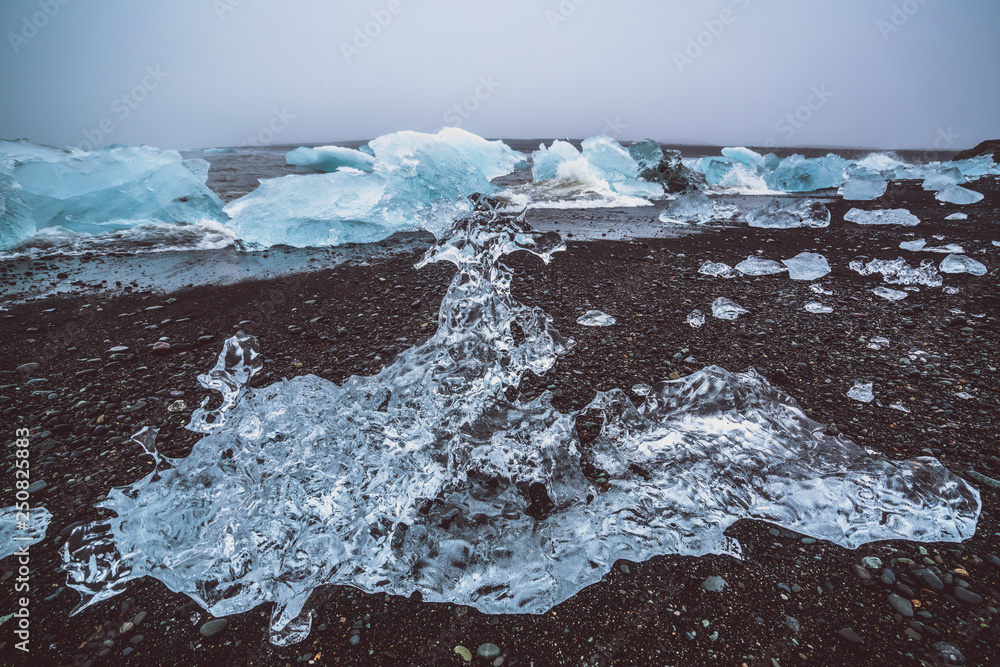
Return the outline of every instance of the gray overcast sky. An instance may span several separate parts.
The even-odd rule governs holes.
[[[249,140],[289,144],[368,138],[403,129],[430,131],[453,123],[484,136],[513,138],[611,136],[621,139],[652,137],[665,142],[746,145],[852,146],[900,148],[963,148],[1000,135],[1000,3],[995,0],[708,0],[704,1],[518,0],[386,0],[347,2],[312,0],[180,0],[140,2],[125,0],[4,0],[0,4],[2,100],[0,104],[0,138],[22,137],[55,145],[142,143],[174,148],[238,145]]]

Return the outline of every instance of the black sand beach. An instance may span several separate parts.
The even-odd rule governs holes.
[[[996,664],[1000,659],[1000,489],[968,472],[1000,479],[1000,247],[1000,180],[987,176],[972,186],[987,198],[965,207],[943,206],[916,183],[893,183],[877,208],[906,207],[923,221],[918,227],[862,227],[842,221],[849,202],[831,203],[833,223],[824,229],[762,230],[745,226],[713,227],[679,238],[569,242],[548,266],[524,254],[510,256],[516,298],[542,307],[577,346],[543,378],[528,377],[520,389],[528,397],[550,387],[559,410],[579,409],[598,391],[683,376],[712,363],[737,372],[752,366],[796,399],[810,418],[893,460],[930,454],[981,489],[983,506],[977,535],[962,544],[874,543],[852,551],[755,522],[740,522],[729,532],[743,544],[744,561],[723,557],[659,557],[644,563],[619,562],[604,579],[544,615],[489,616],[468,608],[327,586],[312,595],[316,618],[307,641],[285,649],[267,644],[268,607],[230,618],[225,629],[207,638],[200,631],[209,619],[197,605],[150,579],[131,583],[122,595],[69,618],[78,594],[66,588],[59,551],[73,527],[101,516],[92,506],[110,490],[147,474],[152,464],[128,438],[146,424],[161,427],[159,447],[169,457],[185,456],[199,436],[182,428],[205,394],[195,377],[211,368],[225,338],[240,329],[258,337],[267,361],[257,384],[312,372],[339,383],[353,374],[369,374],[434,330],[439,302],[452,275],[451,265],[413,269],[418,252],[288,276],[163,293],[120,290],[13,304],[0,317],[0,402],[7,461],[0,486],[13,487],[14,429],[31,429],[31,478],[47,484],[31,498],[54,514],[46,540],[32,547],[32,653],[15,652],[6,625],[0,644],[1,662],[14,665],[465,665],[455,646],[469,647],[474,665],[629,665]],[[895,303],[871,295],[881,276],[862,277],[847,267],[852,259],[942,259],[944,255],[898,250],[899,241],[942,236],[988,267],[988,275],[945,274],[945,284],[958,292],[926,287]],[[697,273],[704,259],[735,264],[758,251],[776,261],[808,250],[825,255],[834,271],[818,282],[835,294],[823,297],[785,276],[714,278]],[[695,329],[683,321],[695,307],[709,314],[714,298],[727,296],[751,311],[734,322],[712,319]],[[617,317],[612,328],[582,328],[575,318],[592,307]],[[873,381],[877,403],[862,404],[845,396],[855,378]],[[501,657],[487,661],[474,655],[484,642],[498,645]],[[815,299],[835,308],[832,314],[808,314],[802,306]],[[728,585],[718,593],[700,588],[708,576],[721,576]],[[14,576],[15,558],[0,560],[0,581]],[[878,351],[866,345],[876,335],[891,341]],[[943,221],[945,214],[967,212],[969,220]],[[584,442],[597,425],[580,420]],[[642,211],[655,220],[661,205]]]

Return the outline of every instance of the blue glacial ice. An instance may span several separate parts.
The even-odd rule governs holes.
[[[951,186],[965,181],[961,174],[956,168],[950,169],[930,174],[922,181],[922,189],[930,191],[939,191]]]
[[[830,188],[838,188],[845,180],[848,161],[833,154],[816,158],[805,158],[801,155],[795,154],[782,160],[778,166],[768,177],[767,182],[772,189],[788,192],[808,192]]]
[[[448,229],[452,221],[472,210],[467,198],[474,193],[493,193],[491,181],[514,170],[524,162],[524,156],[500,141],[489,141],[458,128],[445,128],[435,134],[406,131],[382,136],[369,143],[375,157],[372,174],[351,169],[325,174],[291,175],[262,181],[258,189],[228,204],[224,210],[232,217],[229,226],[245,243],[263,245],[324,246],[379,241],[402,229],[422,228],[438,235]]]
[[[682,195],[669,202],[661,212],[658,218],[660,222],[666,222],[682,224],[696,223],[701,224],[711,220],[714,210],[714,203],[712,199],[700,191],[694,191]]]
[[[225,220],[221,201],[205,184],[208,164],[202,160],[183,160],[178,152],[143,146],[134,147],[114,145],[93,152],[65,151],[24,141],[0,141],[0,153],[14,160],[14,176],[20,187],[20,195],[29,208],[36,229],[59,226],[74,232],[97,234],[149,223],[220,222]]]
[[[935,199],[945,202],[960,205],[964,205],[976,203],[980,201],[984,198],[983,194],[963,187],[958,185],[948,185],[936,193]]]
[[[762,158],[760,162],[753,159],[749,154],[760,156],[749,149],[723,148],[724,157],[710,156],[697,159],[691,162],[691,169],[704,175],[705,180],[708,184],[722,188],[734,188],[741,191],[758,192],[769,192],[768,184],[766,180],[768,173]]]
[[[223,394],[221,407],[201,406],[188,428],[204,434],[186,458],[170,459],[155,451],[156,431],[144,428],[134,437],[154,462],[155,470],[129,486],[112,489],[102,505],[111,517],[73,530],[62,551],[69,585],[83,595],[75,613],[121,592],[130,580],[150,575],[221,617],[273,602],[271,641],[284,646],[305,639],[313,621],[308,599],[315,587],[331,583],[404,596],[419,591],[425,601],[471,605],[487,613],[542,613],[602,578],[617,559],[645,560],[659,554],[741,554],[739,543],[724,531],[740,518],[760,519],[850,548],[875,540],[961,541],[973,535],[981,508],[979,492],[930,457],[888,462],[842,437],[828,435],[790,398],[753,370],[735,374],[713,365],[679,380],[659,382],[635,405],[620,388],[600,393],[579,412],[561,413],[552,406],[550,391],[530,399],[516,393],[524,373],[545,374],[569,347],[542,310],[520,304],[510,295],[511,274],[501,257],[520,249],[547,259],[563,245],[557,234],[533,232],[522,220],[500,217],[490,201],[479,200],[471,218],[457,222],[418,265],[450,260],[459,268],[441,304],[437,332],[372,376],[352,376],[341,385],[307,374],[255,389],[248,382],[263,366],[258,342],[241,333],[227,340],[214,369],[198,380]],[[585,443],[578,438],[575,421],[589,409],[604,414],[599,435]],[[581,457],[603,472],[611,483],[598,489],[583,474]]]
[[[779,199],[771,199],[767,204],[752,211],[747,216],[748,226],[760,228],[791,228],[808,227],[819,228],[829,226],[831,215],[829,211],[823,203],[812,199],[787,198]]]
[[[605,198],[610,205],[637,205],[648,204],[648,198],[662,197],[664,193],[663,185],[640,178],[641,165],[629,150],[610,137],[600,136],[587,138],[582,143],[582,152],[567,141],[555,141],[547,148],[543,143],[532,155],[532,178],[535,183],[544,183],[550,187],[558,187],[564,198],[588,197]],[[636,152],[645,163],[656,155],[651,146],[645,145]]]
[[[867,210],[852,208],[844,216],[844,220],[860,225],[888,225],[915,226],[920,223],[920,219],[905,209],[893,209]]]
[[[302,166],[318,171],[333,172],[343,168],[348,168],[366,172],[373,172],[375,159],[372,155],[353,149],[336,146],[322,146],[314,148],[300,147],[288,152],[286,156],[286,163],[290,165]]]
[[[755,170],[762,171],[765,169],[765,157],[754,151],[745,147],[726,147],[721,150],[722,155],[737,161]]]
[[[35,224],[31,216],[31,210],[21,195],[21,186],[16,180],[14,173],[14,159],[0,154],[0,250],[10,249],[19,245],[36,231]]]
[[[843,199],[853,201],[869,201],[877,199],[887,191],[888,181],[878,173],[849,166],[847,170],[848,178],[840,187],[838,191]]]

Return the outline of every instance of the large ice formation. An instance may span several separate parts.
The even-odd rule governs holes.
[[[560,187],[564,197],[593,196],[608,198],[611,203],[622,205],[634,205],[645,202],[645,198],[663,196],[665,190],[660,184],[640,179],[640,164],[627,149],[610,137],[599,136],[586,139],[582,142],[582,152],[566,141],[554,141],[547,149],[543,143],[532,155],[532,178],[535,183],[545,182]],[[647,144],[636,151],[644,162],[655,158],[655,151]]]
[[[702,189],[706,184],[702,175],[688,168],[682,161],[681,153],[676,150],[668,150],[664,151],[654,139],[646,139],[630,145],[628,149],[630,154],[636,161],[639,168],[639,178],[649,182],[660,183],[668,193],[677,194],[682,194]]]
[[[229,225],[243,241],[263,245],[323,246],[379,241],[402,229],[421,228],[436,234],[446,231],[452,222],[470,211],[467,198],[474,193],[493,193],[491,180],[509,173],[523,163],[524,157],[500,141],[489,141],[458,128],[445,128],[435,134],[406,131],[382,136],[369,143],[374,155],[373,174],[350,169],[327,174],[290,175],[262,181],[258,189],[227,205],[225,210],[232,218]]]
[[[833,154],[816,158],[805,158],[797,153],[782,160],[776,169],[768,176],[768,183],[773,189],[788,192],[807,192],[829,188],[837,188],[844,182],[846,174],[847,160]]]
[[[158,149],[146,146],[131,147],[117,144],[92,152],[61,150],[24,141],[0,141],[0,155],[14,161],[13,176],[20,187],[18,192],[28,208],[35,229],[58,226],[76,232],[95,234],[122,229],[145,223],[224,221],[221,201],[205,184],[209,164],[201,159],[185,160],[175,151]],[[6,192],[8,188],[0,184],[0,191]]]
[[[166,459],[155,450],[155,431],[144,429],[135,436],[158,468],[130,486],[112,489],[102,505],[113,517],[74,529],[63,550],[69,585],[84,595],[75,612],[121,592],[129,580],[151,575],[221,617],[272,602],[271,641],[283,645],[303,640],[311,628],[310,594],[318,585],[337,584],[472,606],[489,613],[541,613],[602,578],[617,559],[644,560],[658,554],[741,554],[738,542],[724,533],[739,518],[756,518],[851,548],[873,540],[959,541],[973,535],[981,505],[978,492],[930,457],[888,462],[842,437],[828,435],[786,395],[755,372],[732,373],[713,365],[679,380],[659,383],[636,406],[622,389],[600,392],[581,412],[560,413],[547,391],[534,398],[516,395],[522,374],[547,372],[567,346],[542,310],[517,303],[510,294],[511,275],[501,256],[522,249],[547,260],[562,244],[557,234],[532,232],[521,220],[499,217],[490,202],[481,200],[471,218],[459,222],[420,262],[452,261],[459,268],[441,304],[437,332],[371,377],[352,376],[340,386],[310,374],[254,389],[249,381],[263,364],[256,339],[239,333],[227,341],[215,367],[198,380],[222,393],[222,406],[197,410],[188,428],[205,434],[185,459]],[[604,415],[598,436],[579,440],[574,422],[586,409]],[[599,488],[584,476],[581,456],[610,480]]]
[[[819,228],[829,226],[831,214],[824,204],[814,199],[794,199],[773,199],[764,206],[751,211],[747,216],[748,226],[760,228],[789,228],[810,227]]]
[[[14,159],[0,154],[0,251],[18,246],[28,237],[36,231],[35,224],[31,216],[31,211],[21,195],[21,188],[14,175]]]
[[[288,152],[286,156],[286,163],[290,165],[302,166],[319,171],[328,172],[333,172],[343,168],[348,168],[369,173],[374,170],[375,158],[367,153],[345,147],[333,146],[322,146],[314,148],[300,147]]]

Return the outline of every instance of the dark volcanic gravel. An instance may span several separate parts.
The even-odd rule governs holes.
[[[104,294],[12,305],[0,318],[0,406],[5,460],[0,487],[12,499],[15,428],[31,428],[31,478],[48,484],[31,499],[54,514],[46,540],[31,548],[31,654],[14,651],[13,620],[0,624],[0,663],[24,665],[464,665],[456,646],[468,647],[474,665],[581,665],[998,664],[1000,640],[1000,497],[988,480],[1000,478],[1000,309],[998,299],[1000,188],[996,179],[983,179],[970,186],[988,198],[967,207],[942,206],[916,185],[894,185],[886,197],[860,208],[905,206],[924,220],[917,228],[861,227],[842,221],[848,205],[836,202],[830,228],[787,231],[715,226],[698,235],[655,241],[574,243],[548,265],[523,254],[509,257],[517,298],[543,307],[577,345],[547,376],[524,379],[523,394],[553,389],[557,408],[568,411],[585,405],[597,390],[649,383],[716,364],[731,370],[757,369],[796,399],[811,418],[892,459],[932,454],[981,489],[984,507],[977,535],[962,544],[875,543],[852,551],[756,522],[740,522],[729,531],[743,544],[745,561],[722,557],[658,557],[644,563],[618,563],[604,579],[544,615],[488,616],[467,608],[330,586],[313,593],[314,630],[304,643],[282,650],[266,643],[269,607],[214,623],[197,605],[150,579],[131,583],[124,594],[69,618],[78,596],[66,588],[59,549],[74,525],[101,517],[92,506],[112,488],[146,475],[152,464],[128,438],[144,425],[160,426],[160,451],[174,457],[186,455],[198,437],[182,428],[205,394],[195,377],[211,367],[224,339],[240,328],[259,337],[266,360],[259,384],[312,372],[339,383],[352,374],[370,374],[434,330],[437,307],[453,272],[448,264],[413,270],[417,255],[271,280],[161,294]],[[854,258],[940,261],[945,255],[899,251],[898,242],[922,237],[932,245],[956,242],[991,271],[986,276],[944,275],[955,294],[927,287],[896,303],[871,295],[881,276],[862,277],[847,267]],[[697,273],[706,258],[734,265],[756,251],[777,261],[808,250],[826,255],[834,271],[818,282],[834,295],[820,295],[786,276],[711,278]],[[0,561],[0,617],[14,610],[15,557]],[[732,323],[711,318],[711,302],[726,295],[751,311]],[[593,307],[618,318],[611,328],[582,328],[574,320]],[[845,396],[855,378],[873,380],[876,402],[864,405]],[[808,314],[802,306],[813,299],[835,308],[832,314]],[[683,322],[694,307],[710,315],[698,330]],[[707,577],[720,577],[726,586],[714,593],[701,588]],[[497,659],[475,656],[486,642],[500,647]],[[961,209],[970,220],[943,222],[943,216]],[[880,350],[867,347],[876,335],[890,340]]]

